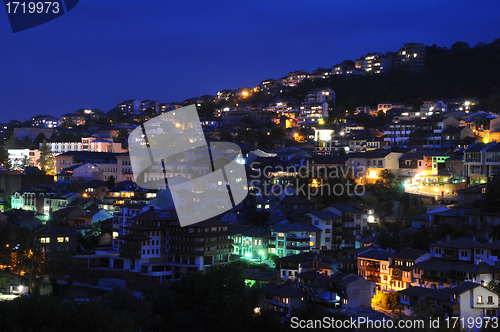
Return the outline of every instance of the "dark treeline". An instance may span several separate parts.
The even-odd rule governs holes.
[[[268,314],[257,316],[252,314],[253,310],[262,294],[262,289],[245,287],[245,274],[241,266],[231,264],[221,268],[216,268],[204,274],[198,273],[192,274],[182,280],[161,286],[156,285],[139,296],[126,289],[115,288],[113,291],[87,301],[77,301],[70,299],[63,299],[57,296],[39,296],[23,297],[5,302],[0,302],[0,331],[7,331],[139,331],[282,331],[283,327]]]

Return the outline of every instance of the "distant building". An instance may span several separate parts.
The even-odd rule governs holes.
[[[405,43],[404,46],[399,49],[394,58],[394,67],[402,67],[412,73],[418,73],[423,71],[425,63],[426,50],[426,46],[422,43]]]
[[[329,109],[328,103],[324,102],[322,103],[304,104],[300,107],[300,111],[299,115],[297,119],[298,121],[298,125],[303,127],[307,127],[320,125],[320,120],[324,119],[328,117],[328,107]]]
[[[24,127],[20,128],[14,128],[14,134],[17,138],[21,140],[25,138],[27,136],[32,141],[34,141],[40,133],[44,134],[46,138],[50,138],[51,137],[53,133],[53,129],[51,128],[27,127]]]
[[[47,144],[51,150],[51,152],[55,155],[71,151],[82,151],[95,152],[122,153],[122,144],[118,142],[115,142],[111,139],[102,139],[95,137],[86,137],[81,139],[81,142],[47,142]],[[42,147],[42,143],[40,143],[40,150]]]
[[[311,90],[306,96],[304,102],[307,103],[312,104],[317,103],[332,102],[334,106],[335,104],[335,97],[336,99],[335,91],[329,88],[318,88]]]
[[[33,117],[31,121],[32,127],[43,128],[56,128],[58,127],[59,119],[49,115],[40,115]]]

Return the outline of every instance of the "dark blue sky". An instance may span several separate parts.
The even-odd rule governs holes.
[[[334,1],[275,1],[177,1],[151,0],[143,1],[81,0],[74,9],[56,20],[22,32],[12,33],[5,10],[0,10],[0,123],[14,119],[25,120],[37,114],[61,115],[83,107],[96,108],[106,111],[115,106],[118,99],[149,99],[165,101],[179,101],[204,94],[213,94],[222,89],[257,85],[263,79],[281,77],[293,70],[302,69],[310,71],[320,67],[329,67],[347,59],[354,59],[369,52],[397,51],[404,42],[420,42],[449,47],[456,41],[468,42],[472,47],[479,42],[489,43],[500,36],[500,2],[496,0],[486,1],[453,0],[439,1],[422,0]]]

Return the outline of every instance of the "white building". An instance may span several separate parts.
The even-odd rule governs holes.
[[[298,119],[298,125],[303,127],[308,126],[316,126],[320,124],[320,120],[328,117],[328,103],[324,102],[323,103],[303,104],[300,108]]]
[[[70,151],[80,151],[97,152],[122,153],[122,144],[114,142],[110,139],[102,139],[95,137],[88,137],[86,138],[82,138],[82,142],[53,142],[47,143],[51,150],[54,155],[56,155]],[[40,145],[40,150],[42,147],[42,142]]]
[[[9,158],[12,166],[16,169],[21,165],[25,157],[29,157],[29,166],[34,166],[36,165],[36,161],[40,158],[40,150],[38,149],[8,149]]]

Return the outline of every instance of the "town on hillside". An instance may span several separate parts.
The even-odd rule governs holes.
[[[154,295],[147,295],[152,286],[172,285],[171,292],[197,297],[199,277],[211,281],[198,293],[217,295],[247,294],[246,302],[235,308],[278,326],[299,314],[312,318],[311,306],[336,317],[366,317],[398,319],[421,317],[451,317],[498,321],[500,306],[500,103],[499,93],[482,94],[456,80],[453,87],[427,89],[414,82],[427,82],[443,69],[443,55],[465,66],[478,66],[473,59],[500,50],[500,40],[474,48],[459,42],[449,49],[408,42],[394,52],[374,53],[310,72],[295,70],[280,78],[266,79],[255,86],[228,89],[178,102],[136,99],[122,100],[110,111],[88,108],[57,116],[39,115],[25,122],[14,120],[0,124],[0,300],[7,300],[27,293],[89,299],[92,294],[120,289],[141,293],[153,303]],[[140,184],[131,163],[129,133],[150,120],[190,105],[196,105],[206,142],[234,142],[241,152],[236,162],[246,170],[246,197],[232,209],[189,226],[182,226],[168,184],[165,189],[141,185],[148,180],[182,178],[196,201],[197,179],[214,171],[209,163],[202,163],[199,152],[186,153],[174,163],[144,170]],[[206,183],[216,204],[222,204],[218,192],[226,189],[223,183]],[[228,274],[244,284],[245,290],[234,290]],[[403,81],[416,87],[402,93],[397,84]],[[218,289],[217,280],[233,290]]]

